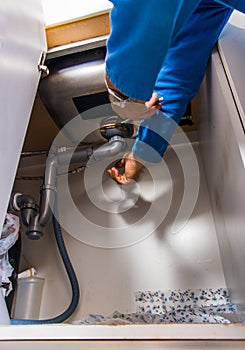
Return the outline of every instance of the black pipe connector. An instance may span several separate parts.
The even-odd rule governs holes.
[[[39,208],[35,200],[32,196],[18,193],[16,193],[12,195],[10,203],[10,208],[15,211],[20,211],[21,215],[21,219],[24,226],[27,228],[26,233],[29,239],[38,239],[43,235],[42,230],[39,224],[38,223],[38,218]]]
[[[134,125],[130,123],[125,123],[122,119],[117,116],[113,116],[107,118],[103,120],[100,128],[100,132],[103,137],[107,140],[109,141],[111,139],[115,136],[119,136],[123,138],[130,138],[133,136],[134,130]]]

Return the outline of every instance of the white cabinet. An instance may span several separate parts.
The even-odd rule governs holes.
[[[0,102],[1,110],[0,119],[1,123],[0,132],[1,185],[0,188],[0,227],[2,227],[19,159],[27,127],[38,85],[40,74],[38,67],[40,57],[42,52],[46,53],[46,44],[44,20],[41,0],[22,0],[24,1],[13,0],[9,1],[4,0],[0,2],[0,74],[1,78],[0,83]]]

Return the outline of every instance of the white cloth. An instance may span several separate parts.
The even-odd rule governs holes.
[[[8,213],[6,215],[4,224],[0,241],[0,279],[1,283],[0,284],[2,291],[3,295],[6,296],[12,291],[12,284],[9,278],[12,276],[13,268],[9,262],[8,255],[9,250],[14,244],[17,241],[19,233],[19,220],[18,216]]]

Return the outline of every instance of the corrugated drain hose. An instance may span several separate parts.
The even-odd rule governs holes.
[[[52,219],[58,249],[65,267],[69,280],[72,290],[72,299],[67,309],[61,314],[53,318],[40,320],[18,319],[12,319],[11,324],[15,325],[20,324],[18,325],[33,324],[46,324],[61,323],[68,319],[72,315],[76,308],[78,304],[80,296],[79,284],[73,267],[66,249],[62,233],[61,227],[58,220],[57,200],[57,196],[56,194],[55,202],[54,211],[55,209],[55,214]]]

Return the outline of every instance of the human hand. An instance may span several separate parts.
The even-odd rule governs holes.
[[[129,119],[135,121],[137,121],[148,118],[155,114],[157,110],[159,110],[160,109],[162,105],[159,101],[157,93],[153,93],[151,99],[145,103],[141,101],[137,101],[135,100],[128,102],[126,106],[123,108],[113,103],[111,104],[112,108],[121,118],[125,119]]]
[[[118,184],[127,184],[131,182],[133,180],[137,180],[137,179],[139,175],[140,171],[144,164],[143,160],[141,160],[135,156],[133,152],[130,152],[125,154],[123,158],[111,168],[107,171],[111,178],[115,180]],[[120,172],[119,169],[123,169],[123,172]]]
[[[162,106],[160,102],[164,99],[162,98],[159,100],[157,93],[153,93],[149,101],[144,102],[140,100],[135,100],[127,97],[121,92],[112,84],[106,75],[106,84],[108,89],[110,102],[113,110],[121,117],[124,119],[136,120],[140,120],[148,118],[155,114],[156,110],[159,110]]]
[[[152,95],[151,99],[150,100],[145,102],[145,104],[146,108],[150,109],[155,110],[154,113],[162,107],[161,101],[163,101],[163,98],[160,98],[159,100],[158,94],[154,92]]]

